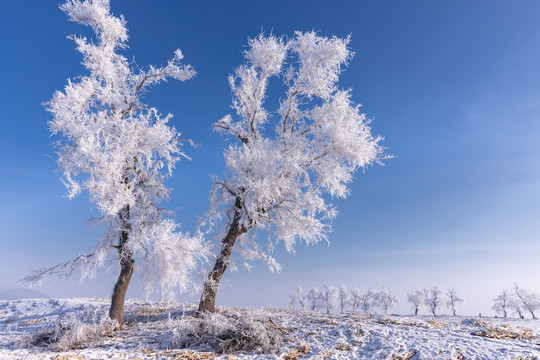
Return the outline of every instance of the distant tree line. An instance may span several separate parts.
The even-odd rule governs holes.
[[[291,306],[304,310],[317,311],[322,311],[329,313],[335,310],[341,313],[350,312],[361,312],[370,315],[381,313],[387,315],[392,307],[393,307],[400,301],[391,291],[384,287],[379,291],[373,289],[363,290],[358,288],[348,289],[344,284],[338,287],[323,285],[322,290],[316,287],[305,293],[301,285],[297,287],[294,294],[289,294]],[[408,292],[408,296],[407,300],[412,306],[415,315],[418,315],[420,310],[426,308],[434,317],[444,305],[456,316],[459,304],[463,303],[465,300],[459,297],[455,289],[450,289],[445,292],[437,286],[426,289]]]
[[[361,312],[371,315],[381,312],[387,315],[389,311],[399,300],[391,291],[385,288],[379,291],[373,289],[363,290],[357,288],[349,289],[344,285],[340,285],[339,287],[323,285],[322,289],[314,288],[305,293],[301,285],[297,287],[294,294],[289,294],[291,301],[291,306],[296,307],[302,310],[318,311],[323,311],[329,313],[335,310],[344,313],[348,311]]]
[[[323,285],[321,290],[317,287],[305,292],[301,285],[296,288],[294,294],[289,294],[290,299],[290,305],[301,310],[330,312],[360,312],[370,315],[381,313],[387,315],[392,307],[400,301],[391,291],[384,287],[379,291],[372,289],[364,290],[357,288],[349,289],[344,284],[338,287]],[[407,302],[411,305],[414,315],[418,315],[422,310],[436,317],[444,307],[451,311],[452,315],[457,316],[459,306],[466,301],[458,295],[454,287],[444,291],[438,286],[411,291],[407,292]],[[496,314],[506,318],[511,314],[516,315],[520,318],[524,318],[526,314],[530,314],[532,319],[536,319],[536,313],[540,307],[540,295],[515,284],[511,289],[505,289],[494,299],[492,308]]]

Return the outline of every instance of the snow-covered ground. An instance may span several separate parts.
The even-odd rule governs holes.
[[[52,359],[57,360],[80,359],[202,359],[210,358],[225,359],[399,359],[540,359],[540,320],[452,317],[427,317],[379,316],[369,317],[362,314],[326,314],[288,309],[264,309],[220,308],[215,315],[204,318],[193,317],[195,305],[164,304],[128,301],[126,305],[125,325],[121,331],[114,332],[107,318],[108,299],[35,299],[0,301],[0,359]]]

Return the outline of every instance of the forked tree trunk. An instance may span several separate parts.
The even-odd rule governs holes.
[[[235,208],[233,221],[230,225],[226,235],[222,241],[222,247],[215,264],[213,268],[207,276],[203,288],[198,310],[199,313],[210,312],[215,312],[215,302],[219,283],[224,273],[228,266],[232,252],[233,247],[237,237],[246,232],[248,230],[240,225],[241,216],[240,212],[241,204],[240,198],[237,196],[235,203]]]
[[[132,254],[127,248],[127,243],[129,239],[129,234],[128,232],[131,228],[130,221],[129,205],[119,215],[125,229],[120,233],[119,244],[117,247],[119,253],[121,270],[119,277],[114,287],[111,302],[109,313],[110,318],[118,322],[117,328],[120,329],[122,325],[124,310],[125,296],[134,270]]]

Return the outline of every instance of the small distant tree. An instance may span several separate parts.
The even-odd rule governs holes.
[[[498,298],[493,299],[494,303],[492,308],[497,314],[501,314],[504,318],[507,318],[507,311],[509,307],[509,304],[511,296],[511,292],[508,290],[503,289],[502,293],[497,297]]]
[[[509,310],[510,309],[514,315],[515,313],[519,318],[523,319],[524,318],[522,308],[523,304],[522,303],[519,299],[515,294],[511,294],[513,295],[509,297],[507,304]]]
[[[343,313],[347,305],[350,303],[351,295],[346,286],[344,285],[340,285],[339,290],[339,300],[340,312]]]
[[[293,306],[294,307],[297,303],[301,310],[305,310],[306,309],[307,301],[307,296],[304,295],[303,287],[299,285],[295,290],[295,294],[293,295],[289,295],[291,299],[291,306]]]
[[[288,251],[292,253],[299,240],[311,245],[327,240],[331,222],[338,213],[329,199],[346,197],[355,172],[379,161],[383,149],[378,145],[380,137],[372,137],[369,122],[352,101],[350,91],[339,89],[338,82],[342,69],[353,55],[348,48],[349,39],[320,37],[314,32],[297,32],[288,40],[262,35],[250,40],[244,55],[245,61],[229,78],[236,118],[226,115],[214,125],[216,130],[234,140],[224,153],[227,171],[223,178],[214,181],[207,223],[210,228],[216,219],[225,219],[221,246],[213,267],[207,275],[199,304],[199,312],[213,312],[219,283],[230,262],[233,249],[238,240],[241,255],[246,259],[260,258],[266,261],[271,270],[279,272],[280,266],[271,255],[278,242],[282,242]],[[284,87],[284,94],[277,109],[272,111],[265,108],[269,80],[279,77]],[[259,232],[269,233],[267,247],[263,246],[257,241]]]
[[[387,288],[383,287],[383,289],[377,293],[375,297],[378,307],[382,310],[385,315],[387,315],[389,311],[389,309],[399,302],[398,298],[393,294]]]
[[[357,311],[361,306],[362,298],[363,291],[359,289],[355,287],[356,288],[351,289],[350,294],[350,301],[353,311]]]
[[[521,303],[522,308],[530,313],[533,319],[537,319],[534,312],[540,308],[540,296],[537,294],[529,291],[525,289],[521,288],[516,284],[514,284],[514,293],[516,297]]]
[[[373,310],[376,306],[376,298],[377,292],[373,289],[368,289],[367,291],[363,291],[360,295],[360,307],[363,312],[369,315],[371,315]]]
[[[315,311],[318,307],[321,295],[320,296],[321,291],[316,287],[312,289],[311,289],[307,296],[307,300],[309,301],[310,311]]]
[[[460,298],[457,294],[454,288],[447,290],[447,300],[446,302],[448,309],[452,310],[453,316],[456,316],[457,308],[459,304],[464,302],[464,299]]]
[[[323,285],[324,289],[320,292],[319,296],[320,296],[322,306],[326,309],[326,313],[329,314],[333,308],[334,309],[337,305],[338,299],[338,290],[336,287],[332,286]]]
[[[408,292],[407,295],[408,296],[407,300],[411,305],[414,311],[414,315],[418,315],[419,309],[423,306],[424,302],[424,293],[423,291],[415,290],[416,291]]]
[[[438,309],[442,306],[444,302],[442,296],[443,292],[440,288],[435,286],[427,290],[426,294],[425,292],[425,297],[424,302],[426,305],[430,310],[433,316],[436,316],[436,313]]]
[[[48,124],[52,135],[58,138],[55,144],[58,157],[57,163],[68,191],[68,197],[73,198],[86,189],[100,214],[99,222],[106,231],[93,250],[65,263],[49,268],[37,269],[21,281],[35,283],[52,274],[68,275],[80,269],[82,277],[93,276],[96,268],[103,265],[108,257],[115,257],[120,268],[119,275],[113,290],[109,316],[122,325],[125,296],[135,268],[135,258],[139,258],[149,292],[155,284],[160,284],[164,294],[169,294],[173,288],[186,288],[189,273],[197,264],[197,259],[206,252],[199,239],[180,234],[178,226],[158,204],[167,199],[170,191],[164,184],[178,160],[185,155],[181,152],[178,132],[167,124],[172,115],[162,117],[157,110],[144,104],[140,98],[151,86],[171,78],[183,81],[191,78],[196,74],[190,65],[181,65],[182,53],[178,49],[165,67],[138,68],[118,51],[126,48],[128,37],[125,20],[111,15],[109,0],[69,0],[59,7],[67,14],[70,21],[91,27],[95,34],[95,39],[73,36],[77,49],[83,56],[83,64],[89,74],[68,81],[64,91],[57,91],[46,107],[53,117]]]

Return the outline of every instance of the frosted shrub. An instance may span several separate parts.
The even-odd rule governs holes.
[[[117,325],[117,320],[111,320],[108,316],[104,315],[97,321],[86,323],[81,321],[74,317],[70,320],[66,326],[62,327],[57,327],[57,342],[52,345],[53,349],[57,351],[65,351],[73,349],[85,348],[91,343],[98,341],[107,336],[111,336]]]
[[[261,311],[254,313],[241,313],[233,311],[229,312],[206,313],[200,317],[185,316],[170,323],[173,328],[173,336],[172,345],[180,347],[207,346],[210,350],[220,354],[227,353],[235,353],[241,351],[256,351],[262,353],[276,353],[283,342],[283,332],[275,325],[267,314]]]
[[[118,323],[116,320],[112,320],[104,313],[99,319],[95,316],[90,322],[79,321],[79,317],[73,316],[63,323],[58,323],[55,328],[46,330],[44,329],[32,334],[22,339],[19,346],[26,348],[33,346],[42,346],[49,347],[55,351],[64,351],[83,348],[108,336],[112,335]]]

